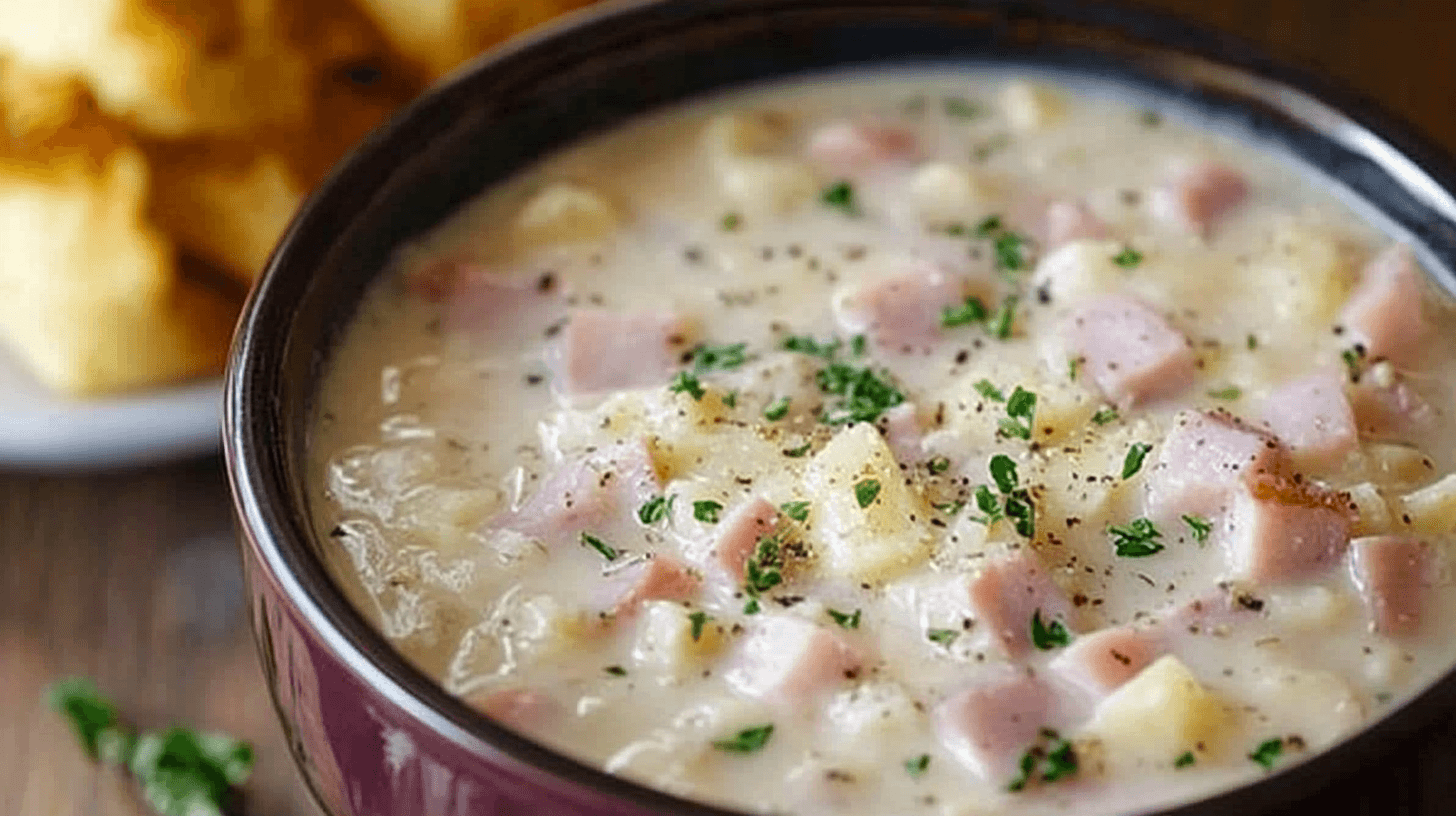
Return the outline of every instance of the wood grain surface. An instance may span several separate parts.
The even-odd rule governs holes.
[[[216,459],[139,472],[68,476],[0,473],[0,814],[24,816],[137,816],[147,812],[118,774],[98,771],[84,758],[64,726],[41,702],[41,690],[51,679],[75,673],[92,677],[143,727],[183,723],[229,731],[255,742],[259,767],[249,787],[248,811],[256,816],[300,816],[317,813],[294,773],[261,681],[243,612],[243,597],[221,464]],[[1160,0],[1143,4],[1207,22],[1254,41],[1289,61],[1325,72],[1379,101],[1456,153],[1456,65],[1447,57],[1456,27],[1455,0]],[[1419,739],[1327,790],[1310,792],[1310,800],[1291,812],[1340,816],[1435,816],[1456,813],[1456,720],[1434,723]]]

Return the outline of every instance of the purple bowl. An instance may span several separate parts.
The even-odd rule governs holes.
[[[471,196],[551,150],[645,111],[716,90],[837,67],[917,64],[994,64],[1079,72],[1118,81],[1214,114],[1234,128],[1292,151],[1381,214],[1386,229],[1410,242],[1448,290],[1456,291],[1456,202],[1449,193],[1456,179],[1442,156],[1373,108],[1275,64],[1242,44],[1145,12],[1053,0],[685,0],[617,5],[588,11],[487,54],[408,108],[356,150],[313,195],[292,224],[247,305],[232,352],[226,388],[224,437],[228,469],[244,534],[243,551],[254,629],[270,690],[299,768],[319,804],[330,816],[452,816],[498,814],[541,816],[733,816],[732,812],[688,801],[603,773],[501,727],[453,697],[400,657],[349,603],[320,560],[301,481],[318,380],[336,338],[397,245],[437,224]],[[1179,816],[1264,813],[1307,796],[1456,706],[1456,672],[1450,672],[1426,691],[1340,746],[1242,788],[1168,811]]]

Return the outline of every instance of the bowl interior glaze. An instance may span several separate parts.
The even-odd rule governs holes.
[[[314,634],[388,696],[467,749],[596,789],[643,813],[726,814],[612,777],[543,748],[484,719],[400,658],[351,606],[319,560],[302,482],[316,386],[338,335],[396,247],[439,223],[465,201],[545,154],[642,113],[709,92],[837,68],[928,64],[1018,66],[1107,79],[1165,99],[1296,158],[1390,234],[1410,242],[1441,285],[1456,294],[1456,177],[1444,156],[1372,106],[1262,57],[1255,49],[1168,18],[1123,8],[1068,2],[944,0],[685,0],[611,5],[581,14],[485,55],[411,106],[359,147],[310,198],[289,229],[247,305],[232,352],[226,392],[224,441],[239,511],[261,565],[281,583]],[[1337,748],[1246,787],[1171,811],[1181,816],[1258,812],[1304,794],[1456,705],[1456,672],[1450,672],[1426,691]]]

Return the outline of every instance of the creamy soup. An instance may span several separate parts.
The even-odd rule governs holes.
[[[310,497],[325,553],[359,605],[403,654],[484,713],[576,758],[659,789],[752,812],[807,814],[1119,813],[1201,797],[1295,764],[1374,721],[1453,664],[1456,606],[1448,555],[1455,527],[1452,316],[1405,246],[1381,234],[1297,166],[1175,110],[1154,113],[1095,85],[1072,87],[989,74],[895,73],[820,79],[718,98],[648,118],[541,160],[401,252],[335,351],[313,430]]]

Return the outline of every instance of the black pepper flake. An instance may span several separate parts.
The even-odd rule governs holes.
[[[533,386],[541,384],[544,380],[543,376],[538,374],[527,374],[525,377],[525,382],[529,385]]]
[[[341,526],[336,525],[329,533],[330,537],[339,538],[345,537],[347,535],[347,531]]]

